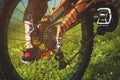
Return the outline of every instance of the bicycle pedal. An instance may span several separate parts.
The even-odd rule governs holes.
[[[118,12],[116,8],[112,5],[105,5],[107,6],[102,5],[100,6],[99,6],[97,10],[98,16],[97,23],[99,27],[102,27],[98,29],[98,33],[101,35],[105,34],[105,32],[110,32],[114,31],[117,27],[118,23]]]

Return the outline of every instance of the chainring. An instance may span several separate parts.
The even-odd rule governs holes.
[[[53,26],[48,26],[44,32],[43,37],[43,42],[44,42],[46,47],[51,50],[55,49],[56,47],[56,37],[57,27]]]

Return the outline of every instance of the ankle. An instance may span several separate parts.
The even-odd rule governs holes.
[[[29,44],[26,44],[26,49],[33,48],[33,46],[30,42]]]

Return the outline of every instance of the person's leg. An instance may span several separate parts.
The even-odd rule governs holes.
[[[29,33],[32,28],[32,25],[36,26],[35,25],[40,21],[38,20],[42,20],[41,19],[44,15],[47,9],[47,1],[49,0],[28,0],[28,4],[24,14],[24,19],[23,19],[25,26],[26,40],[26,48],[32,48],[33,46],[30,34]]]
[[[33,42],[32,41],[31,34],[30,33],[33,28],[33,26],[37,26],[37,25],[39,21],[43,17],[47,10],[47,1],[49,0],[28,0],[28,4],[24,14],[24,18],[23,18],[25,29],[25,31],[26,35],[25,33],[26,39],[26,50],[24,52],[23,59],[22,57],[22,62],[27,64],[32,63],[30,62],[36,59],[34,58],[38,55],[39,51],[38,47],[34,46]]]
[[[53,8],[53,12],[52,10],[51,13],[47,16],[49,17],[47,17],[43,20],[43,24],[39,23],[38,28],[39,26],[40,30],[45,31],[43,30],[47,28],[46,27],[50,26],[48,25],[54,23],[55,22],[61,18],[62,17],[63,17],[68,14],[68,13],[71,9],[73,4],[74,4],[78,1],[74,0],[62,0],[59,5],[56,6],[54,10]],[[54,40],[50,41],[52,40],[47,40],[49,41],[45,41],[47,45],[46,47],[50,50],[52,50],[56,48],[56,41]],[[51,29],[55,32],[50,33],[49,32],[49,29],[48,32],[50,34],[47,34],[47,31],[46,33],[48,39],[50,37],[51,39],[51,35],[54,36],[56,36],[56,33],[54,34],[52,33],[56,32],[56,29],[57,28],[53,28]],[[41,28],[42,26],[42,30]]]

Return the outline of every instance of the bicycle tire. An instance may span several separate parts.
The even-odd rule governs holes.
[[[7,38],[7,34],[9,22],[12,14],[15,8],[20,0],[1,0],[0,3],[0,49],[1,47],[0,54],[0,80],[22,80],[21,76],[18,73],[15,69],[11,61],[8,51]],[[84,18],[83,16],[81,23],[82,29],[82,33],[83,37],[81,38],[85,41],[82,42],[82,47],[84,47],[84,52],[85,50],[84,54],[81,55],[83,55],[83,59],[82,66],[79,67],[79,69],[74,76],[71,77],[71,80],[80,80],[85,72],[86,69],[89,63],[91,55],[93,48],[92,49],[93,45],[93,39],[92,37],[94,36],[93,29],[93,24],[90,19],[88,15],[89,14],[84,14]],[[89,44],[85,44],[85,42],[89,41],[87,40],[91,40],[89,42]]]

